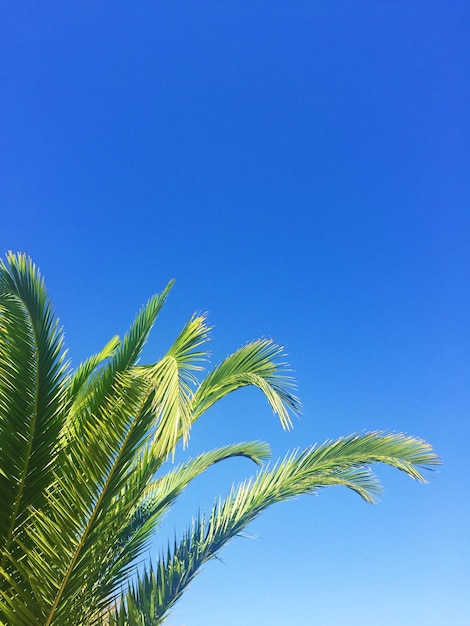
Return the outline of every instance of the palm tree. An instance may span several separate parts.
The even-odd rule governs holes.
[[[224,360],[199,382],[197,376],[207,358],[205,347],[210,331],[203,316],[192,316],[164,357],[149,366],[136,363],[171,286],[149,300],[122,339],[116,337],[72,372],[66,360],[63,337],[38,269],[24,254],[10,255],[0,265],[0,595],[0,624],[12,626],[159,625],[206,561],[212,558],[255,517],[271,504],[333,485],[343,485],[357,492],[365,501],[375,502],[380,488],[369,466],[377,461],[398,468],[419,481],[425,481],[420,469],[436,464],[439,460],[425,441],[399,434],[379,432],[357,434],[295,452],[274,464],[266,464],[270,447],[260,442],[239,443],[216,449],[175,466],[175,447],[186,444],[192,424],[217,401],[242,386],[258,386],[285,428],[291,427],[290,414],[300,410],[282,348],[266,338],[249,343]],[[136,566],[161,519],[188,484],[210,466],[235,455],[249,458],[261,467],[257,474],[217,501],[209,513],[197,515],[179,542],[170,543],[156,563],[143,569]]]

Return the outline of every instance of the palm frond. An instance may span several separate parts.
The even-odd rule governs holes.
[[[99,569],[95,553],[106,530],[103,526],[103,513],[126,482],[128,470],[150,437],[155,417],[147,407],[150,390],[148,382],[136,374],[135,364],[171,286],[171,282],[161,295],[154,296],[141,311],[121,343],[114,340],[98,355],[87,362],[78,372],[74,381],[76,394],[72,394],[73,402],[67,415],[63,435],[64,446],[62,450],[54,487],[48,494],[48,509],[35,511],[28,531],[30,536],[42,549],[37,553],[55,563],[54,572],[49,572],[49,593],[44,593],[48,598],[50,609],[44,623],[54,623],[68,612],[80,596],[84,608],[82,580]],[[32,554],[25,567],[37,567]],[[88,605],[96,600],[88,597]]]
[[[179,543],[175,542],[160,559],[155,570],[151,569],[143,571],[115,611],[115,618],[126,624],[127,614],[140,614],[145,623],[158,625],[162,622],[205,562],[215,557],[225,544],[243,531],[252,520],[272,504],[329,486],[342,485],[352,489],[368,502],[375,503],[379,490],[379,483],[368,467],[369,464],[381,462],[399,468],[418,481],[424,481],[423,468],[430,468],[440,462],[430,445],[421,440],[403,435],[374,432],[361,435],[354,435],[288,455],[283,461],[271,467],[264,467],[256,477],[233,488],[226,499],[217,501],[209,515],[198,515]]]
[[[233,457],[245,457],[259,464],[270,456],[269,445],[258,442],[250,442],[231,445],[205,453],[175,468],[163,476],[149,483],[146,489],[142,488],[145,482],[142,478],[143,473],[141,467],[136,466],[134,475],[130,475],[125,487],[106,511],[107,523],[102,523],[102,529],[108,529],[108,535],[100,534],[101,549],[100,560],[102,567],[101,575],[95,578],[95,597],[104,598],[104,605],[109,602],[109,597],[113,596],[128,576],[139,555],[148,547],[148,543],[156,527],[181,493],[193,480],[212,466]],[[100,602],[96,601],[94,607],[100,611],[103,607]]]
[[[208,341],[210,328],[206,325],[204,316],[193,316],[182,330],[174,343],[164,357],[154,365],[141,367],[137,370],[153,387],[152,408],[158,417],[158,421],[155,435],[155,443],[160,455],[164,458],[173,453],[178,442],[181,437],[186,445],[192,421],[191,404],[193,393],[193,389],[198,382],[193,373],[202,369],[202,364],[207,358],[208,352],[199,348]]]
[[[117,375],[127,372],[134,368],[152,328],[166,300],[174,281],[170,282],[161,294],[154,295],[139,312],[129,330],[121,341],[113,340],[107,345],[102,353],[92,358],[87,362],[78,371],[76,380],[72,380],[76,393],[79,389],[81,393],[72,394],[74,402],[68,414],[67,422],[65,426],[64,436],[81,438],[81,433],[87,429],[89,420],[93,421],[95,413],[99,413],[101,405],[109,401],[113,396],[113,386]],[[102,367],[96,368],[99,360],[106,361]],[[107,358],[107,353],[112,351],[111,358]],[[86,380],[85,389],[83,384]]]
[[[116,394],[110,403],[102,407],[102,411],[96,418],[93,428],[89,425],[84,439],[67,448],[72,462],[58,478],[57,489],[50,496],[50,508],[54,515],[35,519],[35,523],[30,531],[36,542],[40,542],[40,534],[45,535],[48,540],[43,550],[49,546],[53,548],[51,554],[43,553],[46,557],[53,558],[53,553],[62,555],[61,564],[56,576],[59,584],[44,624],[61,623],[65,615],[70,614],[77,597],[81,598],[82,610],[87,602],[82,596],[85,579],[93,580],[101,564],[96,555],[108,530],[103,524],[105,513],[127,481],[127,475],[135,457],[145,444],[153,419],[153,415],[140,412],[149,390],[141,379],[127,375],[119,375],[115,384]],[[88,604],[95,603],[98,598],[87,598]],[[65,539],[61,533],[65,527],[67,531]]]
[[[131,327],[123,339],[122,343],[116,353],[113,360],[113,371],[117,371],[121,372],[136,364],[138,360],[160,311],[166,300],[171,289],[174,284],[174,280],[171,280],[161,294],[153,295],[144,307],[140,311]]]
[[[78,366],[71,376],[68,386],[68,392],[71,398],[75,398],[76,394],[81,390],[88,380],[90,376],[95,370],[99,366],[105,361],[115,355],[117,349],[120,345],[120,340],[118,335],[116,335],[108,342],[100,352],[90,357]]]
[[[93,413],[81,423],[80,437],[76,437],[66,450],[69,459],[68,470],[61,475],[58,489],[62,502],[67,491],[80,496],[70,504],[76,519],[86,520],[71,534],[76,537],[75,547],[64,546],[63,551],[65,568],[60,577],[62,581],[57,590],[46,625],[66,614],[79,596],[83,612],[85,604],[83,582],[85,575],[92,579],[101,578],[96,571],[92,577],[89,564],[94,553],[109,533],[105,521],[112,522],[112,532],[120,532],[117,520],[106,515],[106,510],[113,507],[116,493],[120,493],[127,483],[135,459],[149,439],[154,424],[157,424],[156,441],[161,442],[162,435],[168,428],[167,423],[161,424],[163,415],[167,420],[175,417],[171,412],[175,395],[177,401],[176,412],[186,409],[188,389],[187,372],[197,368],[195,351],[205,339],[207,332],[203,318],[194,318],[185,328],[162,362],[170,362],[177,365],[177,380],[166,378],[167,369],[162,366],[131,368],[127,374],[114,373],[114,385],[98,406],[88,399],[86,408],[94,407]],[[108,588],[115,578],[107,576],[111,583],[94,587],[94,593],[87,591],[90,610],[105,601],[102,591],[104,587]],[[64,525],[66,518],[62,518],[60,525],[48,524],[43,517],[40,524],[36,519],[36,526],[42,534],[49,528],[51,544],[57,544],[61,539],[53,533],[56,526]],[[122,519],[128,519],[136,502],[131,499],[123,499],[118,503]],[[89,457],[93,456],[84,469],[79,459]],[[58,503],[54,502],[53,510],[60,511]],[[108,370],[104,367],[102,371],[105,377]]]
[[[300,409],[300,401],[295,395],[296,384],[290,373],[289,365],[284,361],[285,357],[284,349],[268,339],[260,339],[244,346],[228,357],[209,374],[198,388],[194,396],[192,407],[193,413],[193,421],[195,420],[224,396],[239,388],[252,385],[261,389],[265,395],[274,413],[278,415],[284,429],[289,429],[292,425],[289,412],[298,413]]]
[[[0,496],[2,503],[0,517],[0,539],[2,555],[0,567],[7,568],[10,561],[6,556],[16,536],[27,520],[29,507],[41,507],[45,501],[45,491],[52,479],[52,469],[58,446],[58,434],[62,426],[64,411],[66,405],[65,384],[66,367],[62,332],[52,309],[41,275],[32,261],[24,255],[8,253],[7,263],[0,261]],[[14,549],[18,557],[19,544]]]
[[[141,352],[172,285],[147,302],[122,340],[115,336],[102,350],[82,363],[72,374],[67,371],[62,334],[37,267],[27,256],[9,254],[6,262],[0,262],[0,562],[0,626],[64,626],[146,626],[160,624],[203,565],[232,538],[242,533],[249,522],[272,504],[329,486],[344,485],[369,502],[376,502],[381,486],[369,465],[380,462],[399,469],[418,481],[425,481],[423,470],[439,462],[428,443],[405,435],[377,432],[354,435],[291,453],[278,463],[263,465],[269,454],[268,445],[257,442],[235,444],[208,452],[162,473],[165,464],[173,460],[178,443],[187,444],[191,425],[215,403],[240,387],[255,386],[262,391],[284,428],[291,427],[291,415],[301,410],[283,348],[265,338],[246,345],[225,359],[199,385],[197,377],[207,357],[208,328],[204,316],[192,316],[167,353],[153,365],[138,365]],[[234,488],[224,500],[217,500],[209,514],[199,514],[180,541],[170,544],[155,566],[136,574],[140,558],[158,524],[190,482],[214,465],[235,456],[246,457],[262,467],[255,476]]]

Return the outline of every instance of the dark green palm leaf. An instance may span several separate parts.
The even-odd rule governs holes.
[[[19,584],[17,565],[31,547],[25,528],[29,518],[28,509],[46,505],[45,493],[53,478],[54,461],[58,453],[59,434],[64,420],[66,365],[64,361],[63,336],[51,307],[43,281],[35,265],[24,255],[14,255],[10,253],[6,263],[0,262],[0,495],[2,503],[0,517],[1,556],[0,561],[0,591],[7,589],[6,580],[15,585]],[[26,605],[21,609],[27,614],[31,609]]]

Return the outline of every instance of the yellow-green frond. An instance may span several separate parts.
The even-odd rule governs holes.
[[[193,401],[193,421],[216,402],[228,394],[239,388],[252,385],[259,388],[265,395],[272,409],[279,417],[283,428],[288,429],[292,425],[289,412],[296,413],[300,411],[300,400],[295,396],[296,385],[291,373],[290,368],[285,359],[284,349],[269,339],[260,339],[244,346],[228,357],[209,374],[198,388]]]

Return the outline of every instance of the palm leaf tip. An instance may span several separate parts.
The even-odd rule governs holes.
[[[442,464],[442,460],[429,443],[422,439],[400,433],[396,434],[385,435],[385,439],[389,439],[393,454],[395,445],[397,459],[395,467],[403,471],[419,482],[428,483],[427,479],[423,473],[423,470],[427,472],[434,471],[436,467]]]
[[[431,445],[422,439],[410,436],[403,433],[390,433],[382,431],[374,431],[369,433],[354,434],[331,441],[327,441],[319,446],[315,445],[305,453],[305,467],[312,471],[324,471],[331,472],[345,467],[366,468],[373,464],[382,463],[400,470],[419,482],[426,483],[427,481],[423,471],[431,471],[435,467],[441,464],[441,459],[434,451]]]
[[[223,397],[242,387],[252,386],[260,389],[270,405],[274,413],[279,417],[282,427],[289,430],[292,426],[291,414],[295,415],[301,413],[301,403],[295,394],[296,388],[296,382],[291,374],[292,370],[286,361],[284,348],[270,339],[261,339],[249,343],[239,349],[229,356],[212,370],[196,391],[193,402],[193,420],[197,418],[219,400]]]

